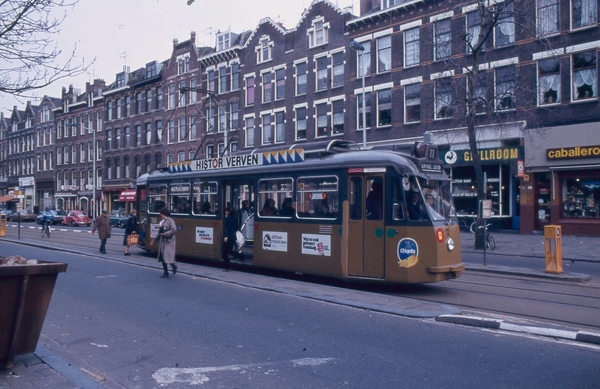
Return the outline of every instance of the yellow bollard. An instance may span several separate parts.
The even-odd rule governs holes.
[[[557,225],[548,225],[544,227],[545,248],[546,266],[545,272],[552,273],[562,273],[562,239],[561,226]]]
[[[0,214],[0,237],[6,237],[7,219],[7,215],[3,214]]]

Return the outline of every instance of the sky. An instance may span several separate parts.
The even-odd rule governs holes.
[[[235,33],[255,29],[262,18],[268,17],[290,29],[297,25],[304,10],[311,5],[312,0],[195,0],[189,7],[186,0],[80,0],[75,6],[61,10],[68,12],[59,34],[52,36],[62,53],[70,54],[76,48],[75,63],[89,63],[95,60],[86,74],[62,80],[36,92],[30,99],[17,98],[0,92],[0,111],[9,116],[14,106],[21,110],[25,108],[27,101],[37,104],[42,96],[61,97],[61,90],[70,86],[84,91],[86,82],[99,78],[104,79],[108,85],[115,80],[116,74],[122,71],[124,66],[129,66],[132,71],[154,60],[163,61],[170,58],[174,38],[180,42],[190,39],[190,31],[196,31],[196,46],[215,46],[215,32],[230,30]],[[354,5],[354,14],[359,14],[359,0],[329,0],[341,8]]]

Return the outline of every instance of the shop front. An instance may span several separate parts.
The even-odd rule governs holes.
[[[562,225],[563,234],[572,234],[594,236],[600,236],[600,143],[597,133],[597,123],[585,124],[550,128],[545,130],[542,137],[533,129],[525,144],[525,151],[527,158],[525,168],[524,191],[529,193],[523,195],[529,199],[523,204],[522,213],[531,216],[532,222],[523,225],[521,231],[527,233],[537,230],[542,230],[545,225],[550,224]]]
[[[520,215],[518,203],[520,199],[519,192],[519,181],[517,177],[519,163],[523,160],[523,149],[519,146],[499,146],[499,147],[479,149],[485,183],[485,199],[492,200],[492,217],[490,221],[496,229],[519,229]],[[449,172],[452,179],[452,188],[457,215],[462,223],[468,224],[476,218],[478,206],[477,189],[477,183],[471,150],[448,150],[442,156],[446,168]]]

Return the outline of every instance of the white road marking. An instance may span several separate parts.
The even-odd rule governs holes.
[[[175,383],[182,383],[192,385],[202,385],[206,383],[210,380],[208,376],[209,373],[228,371],[237,371],[254,368],[261,368],[277,364],[273,362],[267,362],[265,363],[243,364],[218,367],[188,368],[162,368],[156,371],[152,376],[158,385],[165,386]],[[318,366],[334,360],[334,358],[304,358],[288,361],[294,366]]]
[[[92,343],[91,344],[91,345],[101,348],[107,348],[110,346],[106,345],[103,345]]]

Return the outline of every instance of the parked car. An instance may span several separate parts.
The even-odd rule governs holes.
[[[0,211],[0,214],[6,215],[7,219],[9,219],[11,214],[13,213],[13,211],[8,209],[4,209]]]
[[[9,217],[9,218],[11,222],[17,222],[19,219],[19,214],[21,222],[29,221],[33,222],[35,219],[36,215],[26,210],[23,210],[17,213],[11,213]]]
[[[112,226],[121,228],[125,228],[125,224],[127,220],[128,216],[128,215],[123,212],[117,211],[111,211],[109,214],[111,227]]]
[[[55,225],[56,224],[61,224],[63,221],[64,216],[68,215],[65,211],[59,210],[60,211],[52,210],[48,211],[53,214],[52,215],[52,220],[51,224]],[[43,219],[43,213],[40,214],[35,217],[35,220],[37,224],[41,224]]]
[[[84,211],[80,210],[72,210],[67,213],[63,218],[62,225],[82,226],[90,226],[92,222],[88,215]]]

